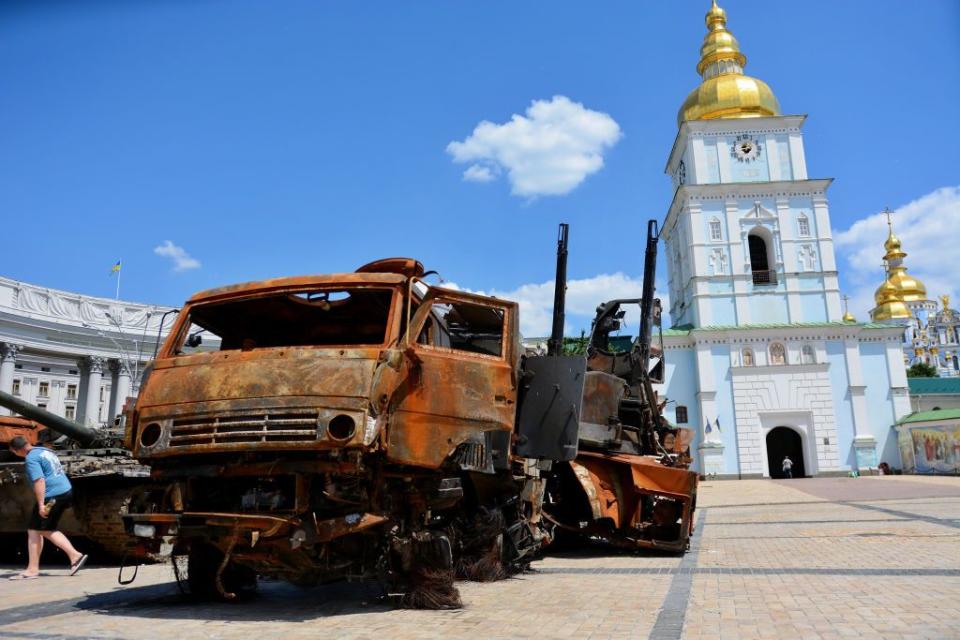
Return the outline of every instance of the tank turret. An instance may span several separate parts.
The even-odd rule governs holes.
[[[97,445],[101,439],[101,434],[94,430],[40,408],[6,392],[0,391],[0,406],[5,407],[50,429],[75,440],[83,447],[92,447]]]

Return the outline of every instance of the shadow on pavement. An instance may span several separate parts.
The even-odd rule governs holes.
[[[195,602],[180,593],[175,582],[135,589],[130,588],[109,593],[92,595],[75,602],[76,609],[108,615],[133,616],[143,618],[234,621],[303,621],[322,617],[392,610],[393,606],[381,600],[382,589],[378,585],[370,583],[340,583],[308,588],[301,588],[286,583],[262,580],[258,584],[258,593],[240,596],[235,602]]]

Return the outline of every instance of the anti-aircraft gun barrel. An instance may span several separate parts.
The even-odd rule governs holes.
[[[551,337],[548,342],[548,355],[553,356],[563,355],[563,338],[565,319],[565,302],[567,283],[567,265],[568,245],[569,225],[561,222],[559,229],[554,299]]]
[[[644,266],[643,285],[641,303],[641,313],[639,337],[639,357],[642,371],[647,372],[649,367],[654,308],[654,297],[656,268],[657,246],[659,235],[657,220],[649,220]]]
[[[13,411],[65,436],[72,438],[85,447],[94,446],[100,439],[100,434],[94,430],[40,408],[10,394],[0,391],[0,405]]]

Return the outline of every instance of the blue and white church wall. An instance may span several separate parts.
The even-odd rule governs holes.
[[[881,461],[899,467],[896,438],[891,425],[910,411],[905,372],[900,365],[900,334],[895,327],[868,324],[824,323],[818,326],[736,327],[668,330],[664,338],[667,365],[665,382],[657,391],[671,401],[666,408],[667,419],[693,430],[694,469],[703,474],[724,477],[770,477],[765,438],[772,429],[785,426],[799,433],[807,475],[844,474],[856,469],[875,468]],[[686,422],[676,420],[677,407],[685,408]]]
[[[828,322],[841,320],[840,295],[826,193],[831,181],[807,179],[801,134],[802,116],[784,116],[738,120],[689,121],[682,124],[666,171],[673,176],[676,192],[664,224],[672,317],[678,325],[721,326],[768,323]],[[766,166],[757,180],[739,171],[723,169],[715,175],[708,169],[714,161],[720,166]],[[731,148],[746,139],[755,147],[747,159],[734,160]],[[790,163],[789,177],[775,169],[781,151]],[[762,256],[751,254],[750,245],[759,238],[765,250]],[[771,158],[769,148],[776,150],[777,158]],[[785,136],[778,146],[777,135]]]

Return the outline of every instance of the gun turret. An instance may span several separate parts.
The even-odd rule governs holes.
[[[63,435],[73,439],[85,447],[95,446],[97,442],[101,439],[101,435],[95,430],[89,428],[40,408],[5,392],[0,391],[0,405],[9,409]]]

